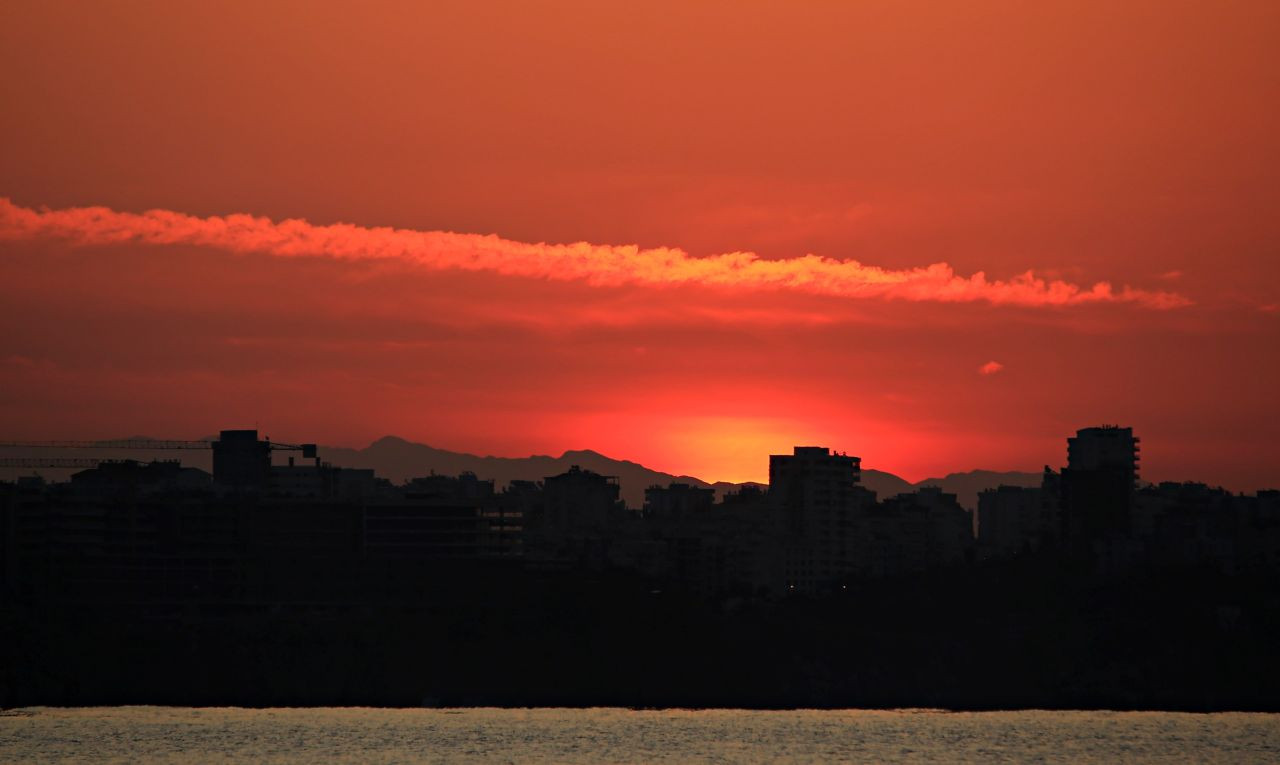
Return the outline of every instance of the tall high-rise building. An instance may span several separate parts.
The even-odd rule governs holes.
[[[216,483],[227,486],[260,488],[268,485],[271,477],[271,446],[268,441],[259,439],[257,430],[222,430],[218,441],[213,442],[213,478]]]
[[[1068,468],[1075,471],[1115,470],[1128,473],[1134,481],[1138,476],[1139,446],[1140,439],[1134,436],[1132,428],[1112,425],[1079,429],[1076,436],[1068,439]]]
[[[788,530],[800,534],[811,534],[819,530],[814,526],[829,514],[830,509],[846,505],[855,485],[860,482],[860,458],[833,453],[826,447],[796,446],[792,455],[771,455],[769,471],[770,494],[782,508],[786,517]]]
[[[827,447],[794,447],[793,455],[771,455],[769,500],[782,513],[780,520],[784,538],[780,540],[782,585],[789,589],[807,591],[819,589],[850,572],[854,565],[854,542],[859,511],[874,502],[874,494],[860,486],[860,458],[831,452]]]
[[[1095,541],[1129,533],[1139,460],[1139,439],[1133,435],[1132,428],[1109,425],[1080,429],[1074,438],[1068,438],[1068,464],[1061,475],[1063,537],[1067,544],[1078,550],[1086,549]]]

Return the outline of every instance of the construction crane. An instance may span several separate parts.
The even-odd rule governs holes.
[[[134,439],[93,441],[80,440],[16,441],[0,441],[0,447],[17,448],[63,448],[86,449],[102,448],[107,449],[159,450],[192,449],[211,449],[213,440],[198,440],[194,441],[178,440]]]
[[[215,440],[169,440],[147,439],[122,439],[93,441],[77,440],[26,441],[0,441],[0,448],[43,449],[52,448],[85,449],[144,450],[209,450],[214,448]],[[272,451],[301,451],[303,458],[312,458],[316,456],[317,448],[315,444],[288,444],[264,440]]]
[[[22,457],[0,457],[0,468],[20,468],[88,469],[98,467],[104,460],[88,458],[58,458],[54,457],[44,458]]]
[[[172,450],[212,450],[213,479],[218,483],[235,486],[261,486],[270,483],[272,470],[271,453],[277,451],[300,451],[304,459],[315,458],[317,467],[321,465],[315,444],[293,444],[272,442],[266,438],[259,438],[257,430],[223,430],[217,439],[189,440],[167,440],[140,438],[101,440],[56,440],[32,441],[0,440],[0,468],[39,468],[69,470],[92,468],[114,463],[140,465],[141,461],[120,458],[121,453]],[[82,453],[56,457],[47,450],[109,451],[105,459],[95,459]],[[294,459],[289,457],[289,466],[293,467]]]

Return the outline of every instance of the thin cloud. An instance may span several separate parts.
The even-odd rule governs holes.
[[[1005,366],[999,362],[992,360],[979,367],[979,373],[983,375],[993,375],[1003,370]]]
[[[743,251],[698,258],[676,248],[641,249],[633,245],[523,243],[488,235],[357,226],[352,224],[316,225],[297,219],[278,221],[242,214],[203,218],[165,210],[152,210],[139,214],[119,212],[101,206],[57,210],[24,208],[0,197],[0,239],[59,238],[86,245],[128,243],[205,246],[241,253],[257,252],[282,257],[327,257],[345,260],[398,260],[429,269],[480,271],[512,276],[584,282],[597,286],[640,285],[702,285],[725,288],[780,289],[850,298],[879,298],[944,302],[985,302],[996,305],[1051,306],[1124,302],[1155,309],[1171,309],[1191,304],[1188,299],[1175,293],[1121,287],[1102,281],[1087,287],[1059,280],[1046,280],[1029,271],[1007,280],[989,280],[982,271],[963,277],[944,262],[899,271],[811,254],[772,261]]]

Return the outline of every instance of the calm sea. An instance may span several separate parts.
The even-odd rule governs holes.
[[[167,762],[358,763],[464,762],[498,763],[707,762],[1112,762],[1280,762],[1280,715],[1063,712],[950,713],[928,710],[850,711],[801,711],[566,709],[391,710],[359,708],[281,709],[110,707],[69,709],[37,708],[0,712],[0,760],[7,762]]]

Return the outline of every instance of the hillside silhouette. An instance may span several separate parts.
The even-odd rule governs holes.
[[[622,498],[631,508],[643,506],[645,488],[674,481],[716,490],[716,500],[745,486],[763,486],[756,483],[712,482],[696,477],[662,472],[629,460],[612,458],[590,449],[568,450],[558,456],[496,457],[452,451],[388,435],[363,448],[320,446],[319,451],[325,461],[340,467],[373,469],[380,476],[398,484],[426,474],[455,475],[469,471],[481,479],[495,481],[500,487],[514,480],[540,481],[545,476],[563,473],[573,466],[618,478]],[[973,509],[979,491],[1002,485],[1038,487],[1040,472],[998,472],[983,470],[950,473],[940,478],[931,478],[912,483],[890,472],[863,467],[860,483],[884,499],[925,486],[937,486],[955,495],[964,507]],[[172,459],[173,453],[141,450],[57,449],[56,456],[104,459]],[[210,452],[186,451],[181,456],[184,465],[208,471],[213,468]],[[28,456],[38,451],[30,448],[0,447],[0,457]],[[28,470],[63,481],[74,471],[51,468]],[[154,440],[145,436],[133,436],[123,440]]]
[[[955,494],[961,505],[969,509],[976,508],[979,493],[1002,485],[1032,488],[1039,487],[1043,477],[1041,473],[1010,471],[1001,472],[984,470],[974,470],[966,472],[952,472],[941,478],[928,478],[914,484],[909,491],[928,486],[936,486],[948,493]]]

